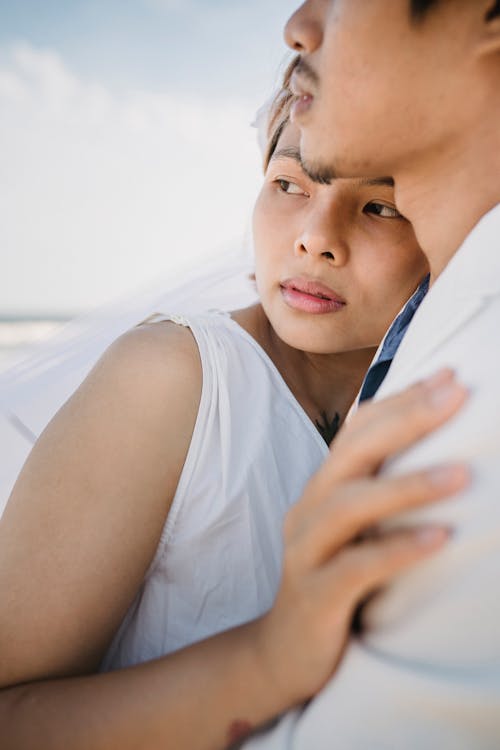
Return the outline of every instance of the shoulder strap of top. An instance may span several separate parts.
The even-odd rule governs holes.
[[[168,314],[157,312],[151,315],[139,323],[138,326],[144,325],[157,322],[168,321],[181,325],[185,327],[191,327],[191,323],[189,319],[183,315],[177,314]]]

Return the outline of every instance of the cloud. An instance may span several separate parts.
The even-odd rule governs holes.
[[[142,0],[148,8],[153,10],[158,29],[163,29],[164,39],[168,39],[167,55],[177,62],[176,77],[181,86],[189,88],[198,83],[203,77],[200,61],[213,78],[211,87],[227,94],[240,95],[246,93],[252,96],[255,105],[278,80],[280,64],[292,54],[285,46],[283,38],[283,29],[287,19],[297,7],[297,0],[219,0]],[[168,28],[175,29],[180,33],[169,33]]]
[[[79,309],[100,303],[172,270],[188,258],[199,259],[214,247],[242,240],[260,177],[255,133],[249,126],[253,112],[245,100],[212,102],[200,97],[163,94],[144,90],[118,95],[101,84],[85,82],[74,74],[58,54],[23,43],[3,51],[0,69],[0,197],[3,217],[0,226],[0,249],[5,266],[0,279],[0,310],[50,310]]]

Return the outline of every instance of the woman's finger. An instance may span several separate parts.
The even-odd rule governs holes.
[[[308,568],[321,565],[345,545],[381,521],[400,512],[410,510],[452,495],[464,488],[469,480],[469,472],[463,464],[453,464],[400,476],[365,478],[345,483],[313,508],[304,508],[299,502],[290,512],[285,524],[285,537],[288,543],[288,552],[293,553],[299,565]]]
[[[336,607],[349,606],[352,610],[369,594],[389,583],[392,578],[441,550],[450,537],[450,530],[437,526],[421,526],[413,529],[396,530],[383,534],[376,538],[346,547],[326,566],[319,572],[318,584],[326,591],[335,592],[335,601],[330,603]]]
[[[338,483],[349,479],[374,474],[387,458],[408,447],[441,425],[457,412],[467,398],[467,389],[457,382],[451,371],[445,369],[432,378],[417,384],[390,398],[363,406],[334,441],[331,453],[320,470],[308,484],[307,493],[310,503],[314,504]]]

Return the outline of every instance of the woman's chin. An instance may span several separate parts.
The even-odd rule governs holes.
[[[333,355],[341,352],[335,347],[335,333],[331,332],[326,335],[318,335],[317,324],[309,326],[287,326],[287,328],[276,331],[280,339],[293,349],[316,355]]]

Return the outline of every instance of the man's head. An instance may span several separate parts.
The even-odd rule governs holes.
[[[289,46],[300,53],[302,59],[291,86],[299,96],[293,116],[302,133],[301,149],[306,166],[319,177],[393,175],[450,148],[459,148],[494,106],[499,113],[500,97],[500,0],[329,0],[306,0],[288,22],[285,34]]]

